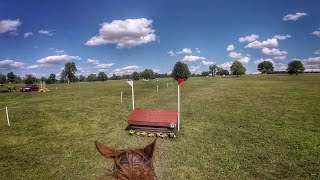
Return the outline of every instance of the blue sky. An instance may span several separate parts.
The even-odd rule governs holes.
[[[227,70],[233,61],[238,60],[247,68],[247,73],[257,72],[257,64],[264,60],[273,62],[276,70],[285,70],[287,63],[296,58],[302,60],[307,70],[312,71],[320,70],[320,1],[313,0],[261,1],[181,1],[105,1],[101,0],[85,1],[30,1],[0,0],[0,73],[6,73],[11,71],[19,75],[33,74],[38,77],[43,76],[47,77],[52,73],[59,75],[64,64],[69,61],[74,61],[78,68],[77,74],[86,75],[103,71],[110,75],[114,73],[121,75],[135,71],[141,71],[147,68],[162,73],[171,72],[172,68],[177,61],[184,61],[194,73],[200,73],[204,70],[208,70],[208,66],[214,63]]]

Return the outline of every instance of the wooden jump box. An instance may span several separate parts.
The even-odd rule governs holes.
[[[178,112],[173,110],[154,110],[138,109],[134,109],[128,119],[128,123],[131,129],[136,130],[134,131],[139,131],[151,133],[175,133],[177,129],[176,127],[178,122]]]

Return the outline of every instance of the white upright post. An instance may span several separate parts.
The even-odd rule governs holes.
[[[134,92],[133,81],[132,84],[132,101],[133,111],[135,109],[134,104]]]
[[[8,126],[10,126],[9,116],[8,113],[8,109],[6,105],[6,114]]]
[[[42,90],[42,81],[40,81],[40,87]]]
[[[43,81],[43,85],[44,87],[42,88],[45,88],[45,81]]]
[[[178,128],[178,132],[180,129],[180,85],[178,85],[178,127],[177,125]]]
[[[122,100],[123,92],[121,90],[121,105],[123,101]]]
[[[158,84],[157,86],[157,93],[158,91]]]

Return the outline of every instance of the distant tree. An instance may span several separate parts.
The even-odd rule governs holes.
[[[13,82],[16,77],[16,76],[13,72],[9,72],[8,74],[7,72],[7,79],[11,84]]]
[[[87,81],[97,81],[98,79],[96,75],[97,74],[90,74],[89,76],[88,74]]]
[[[29,75],[26,75],[26,77],[24,81],[25,81],[25,84],[32,84],[36,82],[36,78],[31,74],[27,74]]]
[[[45,81],[46,83],[47,79],[46,77],[42,77],[41,76],[40,81]]]
[[[236,61],[235,60],[230,68],[232,72],[233,75],[237,75],[237,77],[240,75],[245,75],[246,69],[241,63],[242,62]]]
[[[194,77],[198,76],[194,73],[190,75],[192,76],[190,77]]]
[[[217,71],[217,73],[215,74],[222,76],[224,72],[224,69],[223,68],[219,68],[218,66]]]
[[[86,79],[86,77],[82,75],[81,76],[80,74],[79,79],[80,82],[84,82]]]
[[[299,60],[295,60],[291,61],[288,65],[288,66],[287,70],[290,75],[294,74],[298,75],[298,73],[303,73],[305,69],[301,61]]]
[[[101,81],[107,81],[108,80],[108,76],[104,73],[106,72],[99,72],[98,76],[98,80]]]
[[[61,77],[67,78],[69,84],[70,80],[72,83],[72,81],[74,82],[76,80],[75,75],[75,73],[77,70],[76,66],[74,62],[67,62],[65,65],[64,69],[61,74],[62,75]]]
[[[155,78],[154,73],[152,69],[145,69],[142,73],[141,71],[141,76],[145,79],[154,79]]]
[[[134,73],[133,71],[132,78],[134,80],[139,80],[140,78],[139,73],[135,71]]]
[[[0,74],[0,84],[2,84],[6,83],[6,76],[2,74]]]
[[[23,81],[20,76],[16,76],[15,80],[14,78],[14,83],[18,83],[17,84],[24,82]]]
[[[180,62],[177,62],[173,68],[171,75],[171,77],[172,77],[176,80],[178,80],[180,78],[185,78],[187,80],[191,75],[191,74],[188,68],[187,64],[184,63],[179,61]]]
[[[50,74],[48,80],[46,81],[50,84],[54,84],[56,81],[56,75],[54,74]]]
[[[267,61],[264,61],[258,64],[258,70],[262,73],[269,74],[273,72],[274,70],[273,64],[271,62]]]
[[[210,72],[206,71],[203,71],[201,75],[202,76],[209,76]]]
[[[212,77],[214,77],[217,70],[218,70],[218,66],[215,64],[210,66],[209,67],[209,71],[212,75]]]
[[[229,71],[227,70],[223,70],[223,75],[227,76],[228,74],[229,76]]]

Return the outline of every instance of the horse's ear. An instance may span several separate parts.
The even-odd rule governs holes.
[[[143,151],[149,158],[152,158],[155,150],[156,140],[155,138],[155,140],[144,148]]]
[[[108,157],[112,158],[116,156],[118,151],[114,150],[107,146],[97,141],[95,141],[95,144],[98,151],[103,155],[107,157]]]

